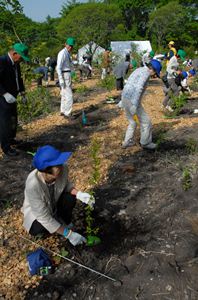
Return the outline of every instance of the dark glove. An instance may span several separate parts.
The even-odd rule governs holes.
[[[22,95],[21,98],[23,104],[26,105],[27,103],[27,99],[25,95]]]

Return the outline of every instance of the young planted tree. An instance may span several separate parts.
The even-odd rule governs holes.
[[[100,177],[100,157],[99,159],[100,144],[97,139],[93,139],[90,148],[90,154],[92,161],[92,173],[90,178],[90,182],[93,187],[97,185],[99,181]],[[98,244],[101,242],[99,237],[96,236],[99,230],[99,228],[94,228],[93,225],[94,219],[92,215],[93,208],[87,205],[86,210],[86,227],[87,239],[87,243],[90,247],[91,246]],[[93,188],[90,192],[90,193],[94,198],[94,193]]]

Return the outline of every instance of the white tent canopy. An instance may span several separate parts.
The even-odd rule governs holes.
[[[142,54],[144,52],[151,51],[152,49],[150,41],[112,41],[111,44],[112,51],[119,55],[124,56],[128,53],[132,52],[132,48],[133,50],[135,47],[135,51],[136,51],[140,54]]]
[[[97,58],[99,55],[105,51],[105,49],[98,45],[94,42],[90,41],[92,42],[90,42],[78,50],[78,63],[81,64],[83,60],[83,58],[82,58],[85,53],[86,55],[86,52],[91,50],[91,54],[92,52],[93,54],[92,60],[94,61],[98,59]]]

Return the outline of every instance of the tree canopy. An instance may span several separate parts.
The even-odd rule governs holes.
[[[187,1],[181,0],[118,0],[88,1],[88,3],[80,3],[75,0],[68,1],[63,5],[58,18],[52,18],[48,16],[44,22],[36,22],[25,16],[19,0],[0,0],[0,54],[7,50],[14,42],[21,41],[27,44],[30,48],[30,52],[31,56],[39,56],[43,58],[49,55],[55,56],[62,47],[65,41],[68,36],[74,36],[77,42],[76,49],[92,41],[104,47],[108,46],[111,40],[141,40],[150,39],[152,46],[155,50],[161,50],[166,48],[167,41],[172,40],[176,41],[177,47],[190,49],[192,53],[197,49],[198,9],[197,2],[192,0]]]
[[[72,36],[76,37],[77,42],[77,46],[82,46],[88,42],[93,41],[98,44],[102,46],[106,46],[110,41],[112,35],[116,33],[117,30],[120,31],[119,25],[123,22],[121,13],[116,5],[112,4],[108,5],[100,3],[87,3],[89,4],[79,5],[73,8],[66,18],[62,17],[57,29],[60,37],[61,38],[65,39],[66,36]]]

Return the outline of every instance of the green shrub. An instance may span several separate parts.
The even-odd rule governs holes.
[[[184,94],[178,95],[180,96],[175,96],[171,95],[172,102],[171,107],[174,111],[172,112],[167,111],[165,114],[166,117],[173,117],[179,115],[181,108],[187,103],[187,99],[188,99],[186,94],[182,93]]]
[[[184,94],[182,94],[178,96],[173,96],[171,97],[173,102],[172,103],[171,107],[175,110],[179,112],[179,111],[187,102],[187,95],[183,93]]]
[[[52,111],[52,97],[51,97],[49,92],[46,88],[40,87],[38,88],[37,88],[32,91],[26,93],[27,100],[27,104],[23,104],[20,97],[19,96],[18,103],[18,111],[19,121],[24,122],[29,122],[36,118],[40,116],[48,113]]]
[[[75,90],[75,92],[80,93],[84,93],[88,91],[88,88],[84,85],[79,85]]]
[[[100,81],[98,85],[101,87],[105,88],[109,91],[112,91],[110,90],[114,89],[115,85],[115,77],[112,75],[107,75],[105,78]]]

